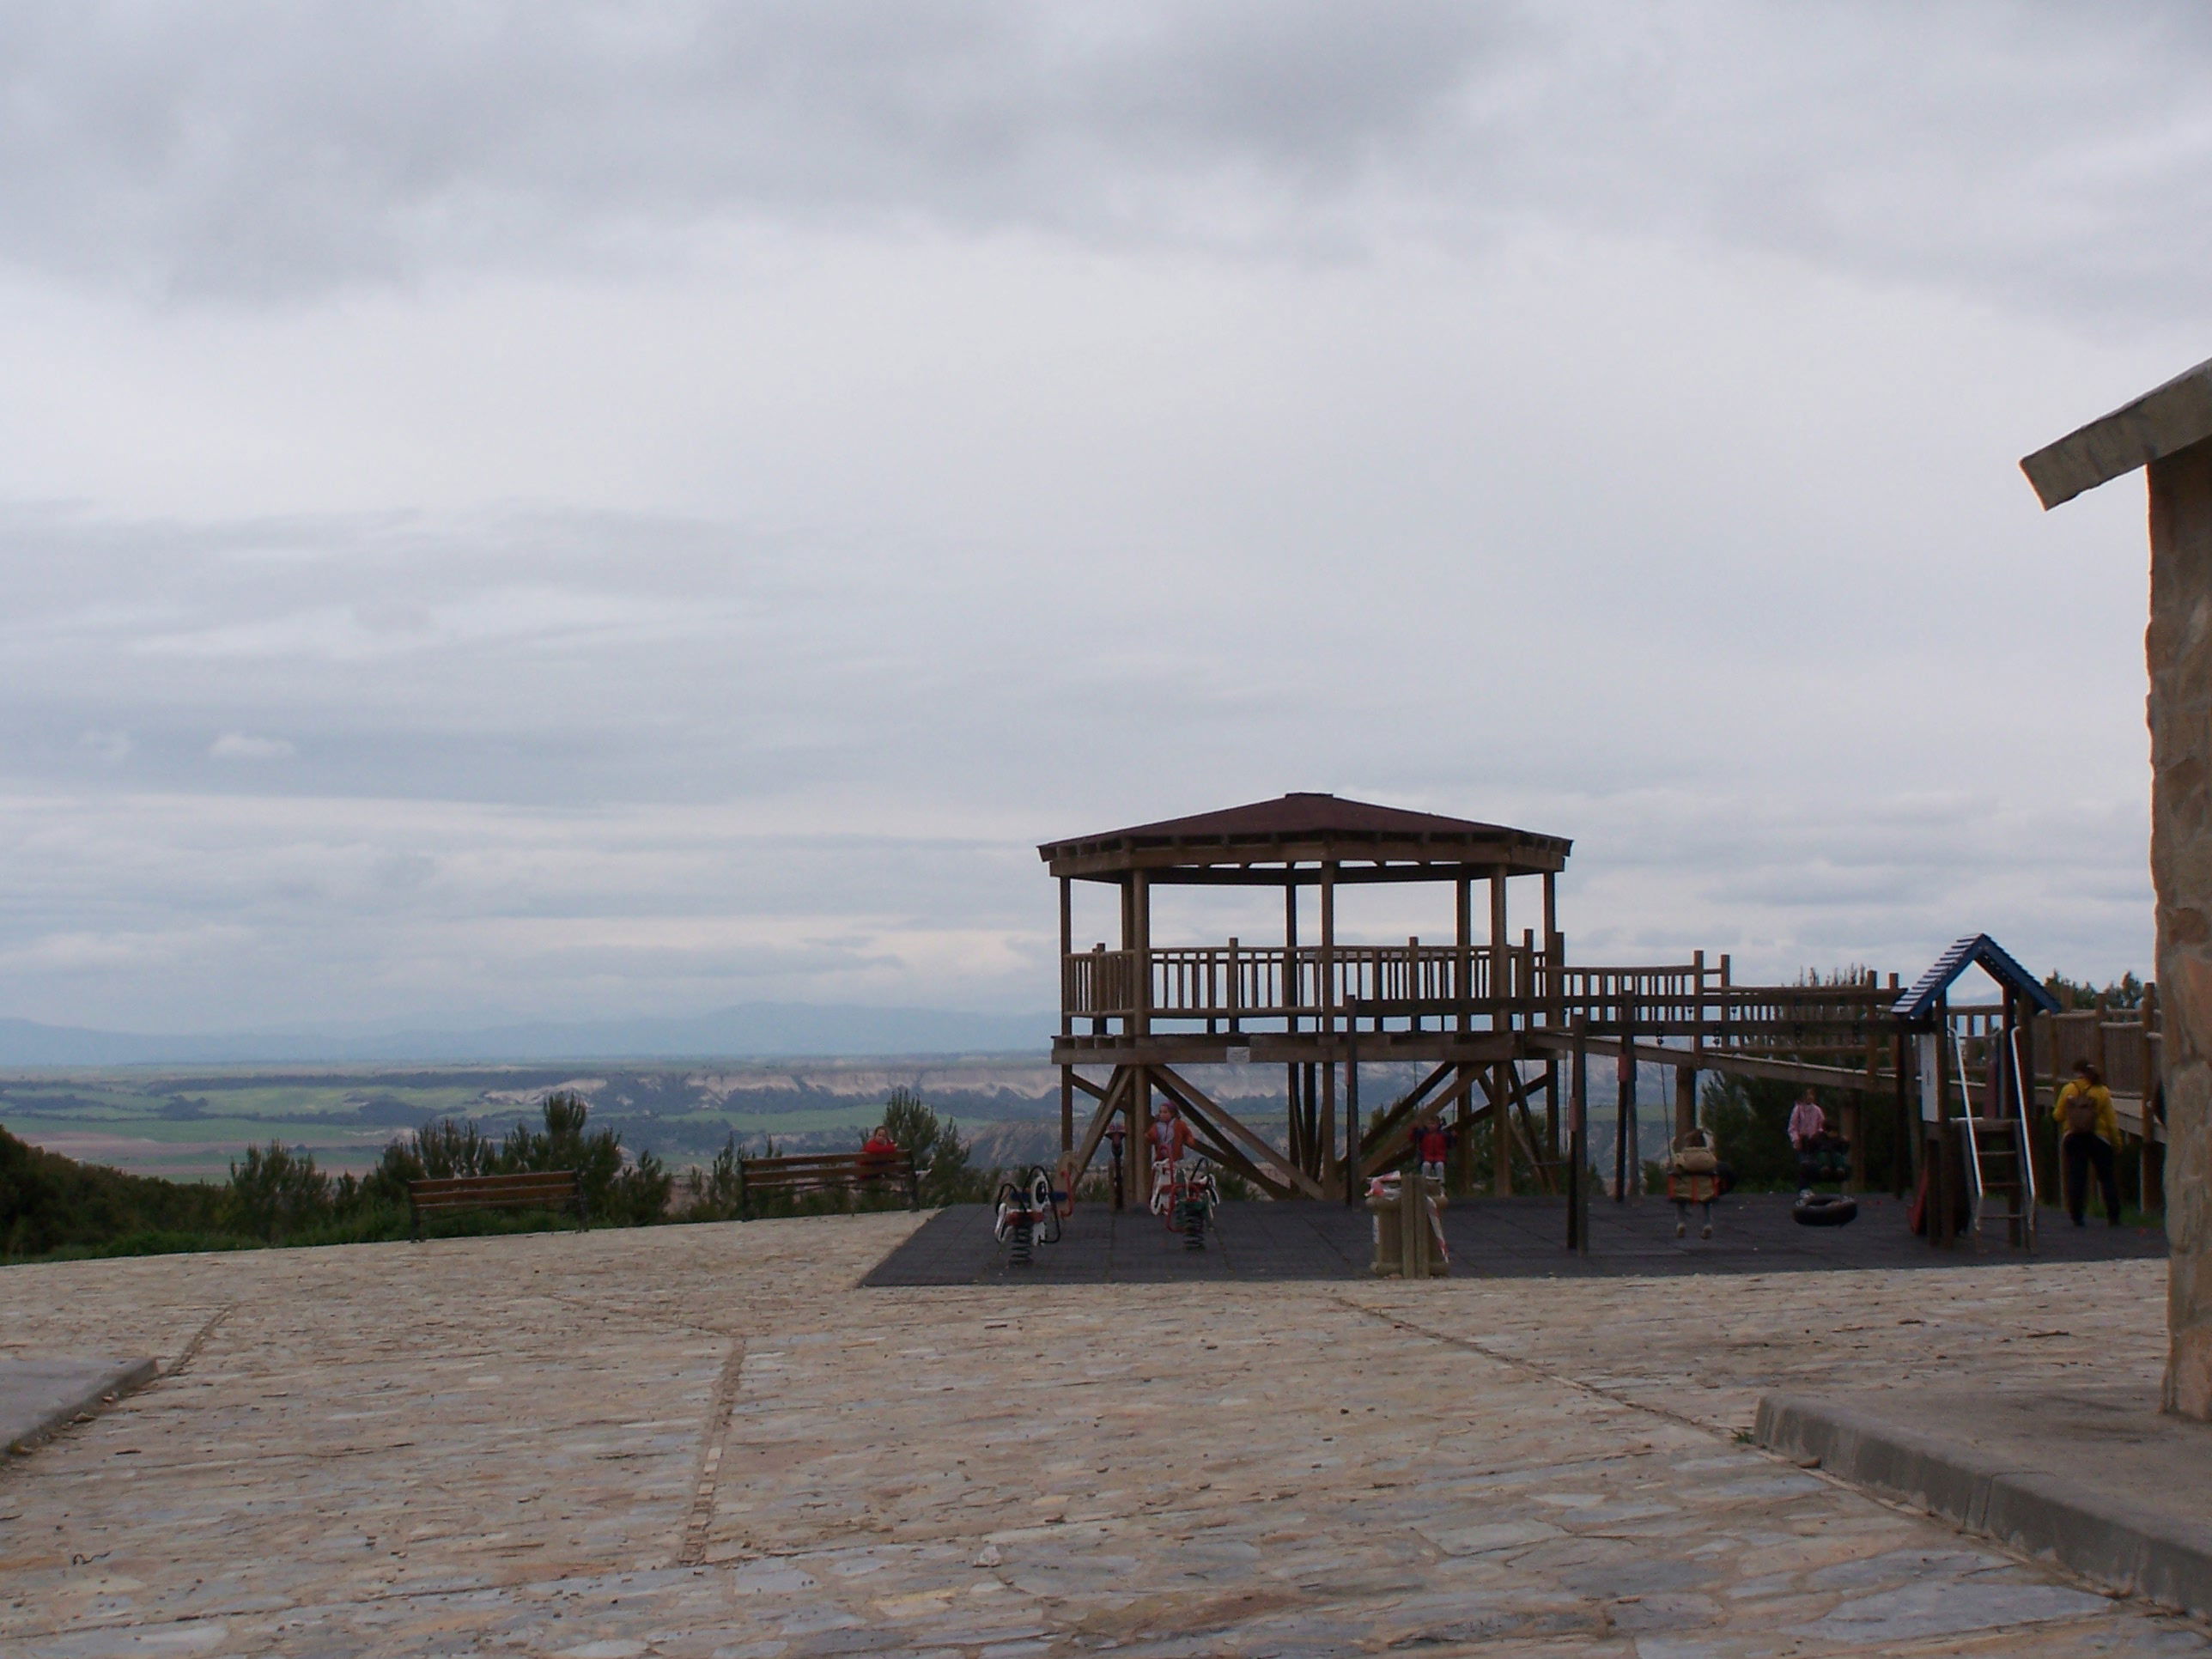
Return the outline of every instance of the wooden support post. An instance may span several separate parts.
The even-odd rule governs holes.
[[[1452,1029],[1463,1036],[1471,1031],[1474,1008],[1471,879],[1463,874],[1455,880],[1455,975],[1457,982],[1457,1012]]]
[[[1901,1198],[1911,1190],[1913,1142],[1918,1133],[1917,1115],[1911,1084],[1910,1060],[1914,1049],[1908,1033],[1900,1024],[1894,1036],[1895,1112],[1890,1171],[1893,1195]]]
[[[1286,1030],[1294,1036],[1301,1030],[1301,1020],[1296,1011],[1299,1004],[1297,955],[1298,943],[1298,903],[1294,865],[1285,868],[1285,955],[1281,994],[1285,1005],[1291,1011],[1286,1018]]]
[[[1133,939],[1129,948],[1134,952],[1135,992],[1133,1000],[1135,1011],[1134,1034],[1139,1036],[1149,1036],[1152,986],[1150,924],[1150,888],[1147,872],[1141,870],[1133,872],[1131,884],[1133,897]],[[1145,1096],[1149,1101],[1149,1088],[1147,1085]]]
[[[1338,866],[1331,860],[1322,865],[1319,885],[1319,983],[1317,1000],[1321,1012],[1317,1024],[1327,1038],[1324,1052],[1333,1051],[1338,1028],[1338,988],[1335,959],[1335,880]],[[1320,1140],[1324,1186],[1340,1177],[1345,1164],[1339,1159],[1335,1131],[1335,1061],[1332,1052],[1324,1069]]]
[[[1674,1144],[1680,1146],[1696,1127],[1697,1098],[1697,1071],[1693,1066],[1683,1066],[1675,1068],[1675,1091]]]
[[[1152,1097],[1153,1091],[1149,1069],[1141,1066],[1131,1068],[1129,1131],[1127,1157],[1131,1174],[1129,1184],[1134,1202],[1141,1208],[1149,1208],[1152,1193]]]
[[[1341,1166],[1336,1152],[1336,1109],[1338,1064],[1333,1058],[1322,1063],[1320,1112],[1316,1146],[1321,1167],[1317,1172],[1325,1188],[1330,1188],[1340,1177]]]
[[[1575,1018],[1570,1065],[1570,1095],[1568,1105],[1569,1158],[1568,1161],[1568,1247],[1582,1255],[1589,1255],[1588,1076],[1587,1019],[1579,1016]]]
[[[1555,1027],[1564,1020],[1565,942],[1557,927],[1557,876],[1548,871],[1541,876],[1541,931],[1544,957],[1542,991],[1544,999],[1543,1024]],[[1548,1156],[1556,1163],[1562,1157],[1563,1097],[1562,1077],[1564,1068],[1555,1052],[1547,1049],[1545,1060],[1546,1133]]]
[[[1846,1093],[1841,1109],[1843,1133],[1849,1145],[1849,1170],[1847,1190],[1854,1194],[1866,1191],[1867,1164],[1864,1130],[1863,1095],[1856,1090]],[[1868,1085],[1875,1082],[1878,1039],[1869,1021],[1865,1056]],[[1873,984],[1873,972],[1869,970],[1869,985]],[[2005,996],[2009,1003],[2011,993],[2008,990]]]
[[[1506,1000],[1511,985],[1508,960],[1507,865],[1494,866],[1490,879],[1490,1029],[1494,1032],[1510,1028],[1512,1019]],[[1502,1106],[1494,1117],[1492,1136],[1492,1193],[1503,1198],[1512,1194],[1511,1144],[1505,1110]]]
[[[1303,1114],[1303,1121],[1298,1127],[1302,1146],[1305,1146],[1305,1172],[1315,1176],[1321,1175],[1321,1147],[1316,1140],[1316,1131],[1321,1124],[1321,1083],[1312,1060],[1308,1060],[1298,1070],[1298,1109]]]
[[[1632,1182],[1640,1190],[1640,1164],[1637,1146],[1636,1100],[1637,1063],[1633,1053],[1633,1024],[1629,1005],[1625,996],[1621,1010],[1620,1044],[1616,1066],[1617,1087],[1614,1202],[1625,1203]]]
[[[1453,1088],[1457,1092],[1455,1139],[1453,1152],[1451,1192],[1456,1195],[1471,1192],[1474,1183],[1474,1106],[1471,1090],[1474,1079],[1474,1069],[1463,1064],[1455,1067]]]
[[[1344,1163],[1344,1200],[1347,1207],[1356,1206],[1361,1200],[1361,1169],[1358,1046],[1358,1002],[1349,1004],[1346,1036],[1346,1130]]]
[[[2020,1006],[2018,1025],[2018,1085],[2028,1127],[2028,1145],[2021,1154],[2032,1161],[2040,1194],[2047,1195],[2057,1189],[2046,1177],[2047,1160],[2043,1157],[2045,1115],[2038,1103],[2037,1011],[2032,1002]],[[2154,1079],[2156,1074],[2154,1063],[2148,1074]]]
[[[1955,1178],[1952,1128],[1954,1114],[1951,1085],[1954,1057],[1948,1052],[1951,1036],[1948,1016],[1948,996],[1938,999],[1935,1017],[1935,1058],[1937,1109],[1932,1145],[1928,1147],[1928,1237],[1932,1246],[1948,1245],[1954,1235],[1953,1198]]]
[[[1060,1035],[1064,1037],[1073,1036],[1073,1018],[1069,997],[1070,983],[1069,965],[1073,952],[1072,903],[1073,878],[1062,877],[1059,880],[1059,919],[1061,997]],[[1060,1147],[1063,1156],[1073,1153],[1075,1143],[1073,1066],[1065,1065],[1061,1069],[1061,1124]]]

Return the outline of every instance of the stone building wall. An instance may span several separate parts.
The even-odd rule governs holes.
[[[2169,1146],[2165,1175],[2171,1260],[2168,1296],[2170,1346],[2164,1395],[2167,1410],[2212,1420],[2212,440],[2196,443],[2150,465],[2151,617],[2146,639],[2153,775],[2152,866],[2157,900],[2158,974],[2162,1007]]]

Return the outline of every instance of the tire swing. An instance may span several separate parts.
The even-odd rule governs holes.
[[[1845,1194],[1807,1191],[1801,1194],[1793,1205],[1793,1219],[1800,1225],[1816,1227],[1838,1227],[1850,1224],[1857,1216],[1858,1207],[1855,1199]]]

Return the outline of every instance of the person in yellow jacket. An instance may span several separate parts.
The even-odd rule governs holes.
[[[2067,1206],[2075,1226],[2084,1226],[2087,1201],[2087,1178],[2092,1164],[2096,1170],[2110,1225],[2120,1225],[2120,1201],[2114,1162],[2118,1131],[2111,1094],[2094,1066],[2084,1060],[2075,1066],[2075,1075],[2058,1093],[2052,1115],[2060,1132]]]

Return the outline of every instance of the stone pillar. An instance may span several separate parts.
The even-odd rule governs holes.
[[[2157,902],[2157,980],[2164,1012],[2164,1059],[2169,1147],[2166,1171],[2166,1213],[2171,1255],[2168,1300],[2170,1347],[2164,1394],[2166,1409],[2201,1419],[2212,1419],[2212,813],[2208,813],[2208,788],[2212,788],[2212,440],[2157,459],[2150,465],[2151,607],[2147,641],[2153,775],[2151,861]]]
[[[2212,361],[2206,362],[2021,460],[2022,469],[2046,509],[2142,466],[2149,469],[2151,595],[2146,649],[2150,683],[2148,715],[2152,743],[2152,866],[2159,925],[2156,980],[2164,1015],[2163,1070],[2167,1115],[2166,1214],[2171,1257],[2168,1295],[2169,1357],[2163,1397],[2167,1410],[2212,1420],[2212,825],[2208,825],[2207,793],[2212,765]]]

